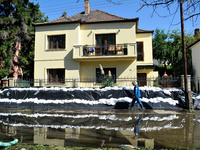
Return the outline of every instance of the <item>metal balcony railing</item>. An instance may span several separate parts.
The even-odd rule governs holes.
[[[129,56],[136,56],[136,44],[134,43],[126,43],[128,44],[123,43],[125,44],[121,44],[105,45],[86,45],[88,44],[82,45],[75,45],[74,48],[74,52],[73,57],[76,58],[88,56],[112,56],[116,55],[124,56],[128,55]]]
[[[90,46],[84,45],[83,48],[83,56],[88,56],[93,55],[97,56],[108,55],[127,55],[127,45],[119,44],[115,45],[102,45]]]

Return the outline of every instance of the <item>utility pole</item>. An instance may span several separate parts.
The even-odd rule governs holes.
[[[185,102],[186,108],[191,110],[192,108],[193,110],[192,98],[190,98],[191,96],[191,91],[188,95],[188,85],[187,70],[187,60],[186,55],[185,40],[184,24],[183,11],[183,4],[184,0],[179,0],[180,4],[180,8],[181,22],[181,26],[182,42],[182,48],[183,56],[184,72],[184,78],[185,94]]]

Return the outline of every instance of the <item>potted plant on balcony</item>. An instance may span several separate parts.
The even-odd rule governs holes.
[[[87,56],[87,49],[88,45],[86,43],[83,47],[83,55],[86,56]]]
[[[123,46],[124,55],[127,55],[127,43],[124,43]]]

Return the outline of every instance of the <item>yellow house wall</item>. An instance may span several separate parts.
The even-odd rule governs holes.
[[[75,77],[73,78],[79,77],[79,63],[73,60],[72,59],[73,54],[72,53],[73,45],[75,44],[79,44],[80,40],[79,38],[80,30],[79,24],[65,24],[63,25],[56,25],[40,26],[36,26],[35,32],[36,36],[35,45],[35,55],[34,62],[35,60],[34,74],[34,78],[37,79],[47,79],[47,76],[46,69],[66,68],[65,75],[66,78],[70,78]],[[62,35],[60,34],[65,34],[65,49],[55,50],[48,50],[48,38],[47,40],[48,35]]]
[[[154,73],[153,69],[139,69],[138,68],[137,73],[146,73],[147,74],[147,78],[149,78],[158,77],[158,73],[156,70]]]
[[[155,79],[158,77],[158,71],[153,71],[153,69],[139,69],[138,68],[137,73],[146,73],[148,81],[147,79],[147,86],[153,86],[154,80]]]
[[[54,69],[65,68],[65,78],[86,78],[96,78],[96,68],[99,68],[99,63],[105,68],[116,68],[117,78],[130,77],[136,77],[139,72],[136,65],[153,65],[152,52],[152,34],[136,34],[136,26],[135,22],[129,22],[127,23],[112,23],[86,24],[82,25],[78,24],[49,25],[43,26],[36,26],[35,32],[36,36],[35,45],[35,58],[34,79],[47,79],[47,69]],[[82,45],[86,44],[91,45],[95,45],[95,34],[108,34],[111,33],[116,33],[116,44],[125,43],[133,43],[144,41],[144,62],[136,62],[136,60],[130,61],[101,61],[82,62],[78,62],[73,60],[73,45]],[[48,50],[47,44],[48,40],[47,39],[48,35],[60,35],[64,33],[66,38],[65,45],[65,49],[59,50]],[[147,73],[147,77],[153,74],[153,70],[145,70],[145,73]],[[78,86],[86,87],[90,85],[80,83]],[[93,86],[100,86],[95,83],[93,83]],[[118,83],[118,87],[123,84]],[[127,86],[132,86],[129,82]]]
[[[200,41],[193,46],[192,47],[192,61],[193,67],[195,71],[194,73],[196,77],[200,77],[200,66],[199,68],[200,64],[199,60],[200,52]]]
[[[96,68],[100,68],[99,64],[101,64],[103,68],[116,68],[116,78],[122,78],[127,77],[132,78],[136,77],[136,61],[123,61],[116,62],[118,61],[115,61],[111,62],[81,62],[80,65],[81,66],[80,69],[81,78],[96,78]],[[94,83],[90,83],[93,84],[89,86],[99,86],[99,84]],[[121,86],[122,84],[123,83],[117,82],[117,86]],[[131,85],[131,81],[130,83],[124,83],[127,84],[129,86]],[[86,85],[84,85],[82,84],[80,85],[84,87]],[[86,86],[88,86],[87,84]]]
[[[136,41],[139,42],[143,42],[144,59],[144,61],[137,61],[137,65],[139,66],[140,65],[153,65],[153,57],[152,40],[152,33],[141,33],[136,35]],[[147,78],[156,78],[158,77],[158,73],[157,71],[153,71],[153,69],[139,69],[138,68],[137,73],[145,73],[147,74]],[[147,86],[153,86],[153,82],[149,82],[148,81]]]
[[[98,34],[108,34],[115,33],[116,35],[116,42],[117,44],[126,43],[136,43],[136,34],[135,27],[136,23],[134,22],[129,22],[127,23],[108,23],[90,24],[81,25],[81,31],[80,38],[81,44],[95,45],[95,35]]]
[[[136,35],[136,41],[139,42],[143,42],[144,57],[144,61],[137,61],[137,65],[153,65],[153,58],[152,43],[152,35],[151,33],[147,33],[143,34],[144,33],[140,34],[142,33]]]

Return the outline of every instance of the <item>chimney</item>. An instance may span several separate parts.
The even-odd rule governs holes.
[[[85,0],[85,14],[89,14],[90,12],[90,7],[89,0]]]
[[[195,36],[199,36],[198,35],[200,36],[200,29],[198,28],[196,28],[195,31]]]

